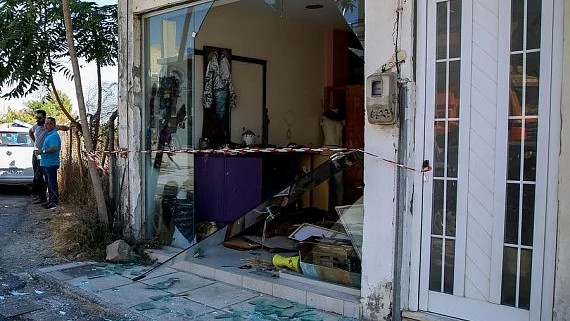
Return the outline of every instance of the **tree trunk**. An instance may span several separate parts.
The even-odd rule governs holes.
[[[91,128],[93,135],[93,149],[96,149],[99,137],[100,127],[100,121],[102,106],[102,91],[101,66],[98,60],[96,64],[97,76],[97,109],[93,116],[92,122],[94,126]]]
[[[68,134],[69,138],[69,142],[67,160],[67,169],[70,170],[72,166],[73,150],[73,136],[74,128],[72,127],[71,126]]]
[[[116,204],[115,189],[116,173],[115,169],[116,165],[116,154],[109,154],[109,198],[111,202],[112,206],[115,211],[113,214],[116,220],[116,209],[118,208],[118,204]],[[115,120],[118,116],[118,112],[119,111],[115,110],[110,117],[107,126],[108,133],[107,136],[107,150],[114,151],[115,147]]]
[[[70,0],[62,0],[66,37],[68,43],[70,56],[73,69],[74,79],[78,103],[78,107],[80,118],[82,124],[88,124],[86,110],[81,81],[81,78],[77,55],[74,44],[72,20],[71,19]],[[99,174],[97,169],[92,161],[88,161],[90,175],[96,200],[98,210],[99,218],[105,225],[108,225],[109,221],[105,199]],[[84,128],[83,136],[85,141],[86,148],[88,153],[93,152],[93,146],[92,137],[89,128]]]
[[[82,154],[81,150],[82,148],[79,129],[78,129],[74,131],[76,138],[77,159],[79,165],[80,177],[86,177],[84,176]]]
[[[51,68],[49,68],[49,83],[51,87],[54,94],[54,96],[61,110],[71,123],[71,127],[75,126],[79,128],[80,127],[79,125],[71,115],[65,108],[57,90],[55,86],[53,75],[53,72]],[[47,54],[49,66],[53,65],[52,64],[51,52],[48,52],[48,56]]]
[[[55,98],[60,108],[65,115],[71,123],[72,127],[75,125],[79,127],[79,125],[71,115],[65,108],[57,90],[54,81],[53,76],[53,72],[52,67],[48,68],[49,72],[49,83],[52,89]],[[48,66],[53,66],[52,58],[52,54],[49,49],[47,54],[48,62]],[[46,3],[44,3],[44,29],[47,25],[47,14]],[[44,31],[45,33],[45,28]]]

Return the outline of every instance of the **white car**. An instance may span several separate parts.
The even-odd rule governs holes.
[[[34,173],[32,165],[32,157],[34,149],[34,145],[29,134],[29,128],[23,127],[8,127],[0,126],[0,185],[31,185],[34,177]]]

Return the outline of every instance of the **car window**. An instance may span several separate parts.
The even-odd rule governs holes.
[[[28,133],[3,132],[0,132],[0,146],[15,146],[32,147],[34,146],[32,141],[31,138]]]

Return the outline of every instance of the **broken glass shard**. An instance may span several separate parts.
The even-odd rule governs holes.
[[[282,19],[283,17],[283,11],[284,9],[283,0],[264,0],[266,4],[273,8],[280,16]]]

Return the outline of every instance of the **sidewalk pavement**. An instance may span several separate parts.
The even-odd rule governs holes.
[[[217,320],[238,321],[244,320],[259,321],[279,321],[283,320],[300,321],[349,321],[354,319],[313,309],[309,307],[282,299],[178,270],[171,267],[163,267],[156,269],[138,282],[133,282],[132,279],[150,268],[136,264],[113,264],[90,262],[78,262],[41,269],[38,274],[45,280],[57,283],[73,293],[102,306],[123,316],[122,320],[184,320],[207,321]]]

